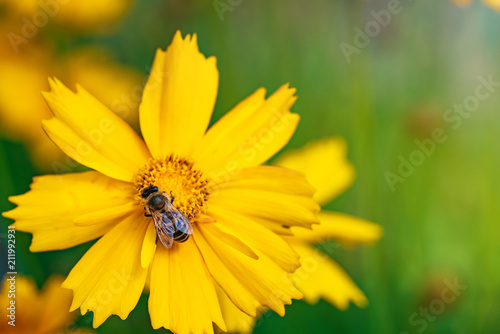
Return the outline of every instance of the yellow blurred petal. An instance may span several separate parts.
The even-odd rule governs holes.
[[[65,327],[71,320],[75,318],[75,314],[70,314],[69,309],[72,298],[72,294],[70,290],[64,289],[60,286],[64,282],[64,278],[60,276],[51,276],[44,285],[42,292],[41,297],[43,307],[37,311],[41,313],[41,325],[39,329],[42,332],[48,333]]]
[[[328,257],[312,247],[304,244],[293,244],[294,248],[301,255],[301,266],[296,272],[292,274],[292,279],[296,286],[304,295],[304,300],[310,304],[315,304],[320,298],[324,299],[341,310],[345,310],[351,301],[361,308],[367,304],[367,300],[364,294],[356,285],[340,266]]]
[[[266,161],[288,143],[296,128],[300,117],[296,114],[290,113],[290,109],[296,100],[295,89],[284,85],[265,100],[265,89],[259,89],[236,106],[209,129],[193,156],[198,165],[201,169],[209,172],[208,177],[215,179],[225,178],[236,170],[259,165]]]
[[[144,221],[141,212],[128,217],[106,234],[90,248],[72,270],[63,284],[63,288],[72,289],[75,294],[71,308],[72,311],[79,307],[83,315],[89,310],[94,312],[93,326],[97,327],[105,321],[111,314],[117,314],[121,319],[125,319],[137,303],[144,287],[147,270],[141,267],[141,251],[145,233],[148,225]]]
[[[255,316],[258,308],[263,305],[267,306],[282,316],[284,315],[284,304],[290,304],[292,299],[300,299],[303,295],[296,290],[284,271],[263,254],[258,253],[259,259],[255,260],[236,251],[219,240],[206,233],[207,224],[196,225],[193,236],[207,266],[209,271],[216,281],[224,290],[235,305],[249,315]]]
[[[50,111],[44,102],[40,92],[48,87],[47,81],[48,71],[41,64],[22,57],[11,57],[2,60],[0,63],[0,88],[0,124],[3,132],[16,139],[30,140],[32,138],[39,138],[44,136],[40,123],[41,119],[51,117]]]
[[[138,129],[139,120],[138,107],[142,97],[143,86],[141,74],[133,69],[112,61],[110,56],[101,50],[86,48],[71,53],[68,57],[68,65],[65,72],[72,82],[86,88],[90,94],[107,106],[114,112],[129,124]]]
[[[299,257],[289,244],[280,237],[266,228],[248,218],[247,216],[232,212],[212,205],[209,212],[220,222],[220,225],[230,233],[236,236],[246,244],[265,254],[273,261],[286,271],[294,271],[299,265]],[[207,225],[207,232],[211,226]]]
[[[273,164],[298,171],[306,175],[308,181],[317,191],[314,197],[317,202],[321,204],[326,204],[348,188],[354,180],[355,174],[355,170],[348,160],[346,155],[347,147],[345,141],[340,138],[329,138],[311,142],[301,149],[289,151],[280,156]]]
[[[500,11],[500,1],[498,0],[483,0],[484,4],[485,3],[492,8],[496,10]],[[458,0],[454,0],[456,1]]]
[[[43,127],[51,139],[67,154],[75,160],[104,174],[122,181],[131,181],[137,170],[145,165],[150,156],[148,150],[141,139],[128,124],[93,97],[81,87],[77,86],[77,93],[73,93],[60,82],[56,80],[50,81],[51,91],[43,94],[55,117],[43,122]]]
[[[10,334],[19,333],[54,333],[62,331],[65,327],[73,323],[76,314],[69,312],[69,307],[71,303],[72,295],[71,291],[62,288],[61,285],[63,278],[59,276],[51,276],[45,283],[42,290],[38,291],[35,282],[30,278],[20,275],[16,275],[15,280],[15,298],[9,298],[10,283],[6,280],[12,276],[6,275],[3,280],[0,295],[0,314],[5,321],[0,322],[0,333]],[[7,318],[9,304],[11,300],[15,300],[16,305],[15,314],[15,327],[8,324],[9,318]]]
[[[191,238],[183,244],[174,243],[173,247],[169,250],[162,246],[158,247],[152,264],[150,288],[149,309],[153,329],[163,327],[169,329],[175,333],[213,333],[213,322],[220,328],[226,330],[212,279],[194,242]]]
[[[215,57],[206,58],[198,49],[196,34],[192,36],[188,35],[183,39],[178,30],[166,51],[158,50],[156,54],[151,73],[144,90],[142,102],[140,106],[140,118],[141,130],[152,155],[156,157],[163,157],[171,153],[176,153],[182,156],[189,156],[198,145],[209,123],[214,107],[217,94],[219,76]]]
[[[11,201],[19,206],[15,209],[3,213],[4,217],[10,218],[16,221],[15,225],[17,230],[32,233],[33,237],[31,251],[43,251],[68,248],[99,237],[111,229],[121,217],[121,211],[98,224],[82,227],[77,226],[72,222],[78,216],[112,207],[129,203],[133,197],[133,189],[130,184],[107,177],[97,172],[91,171],[89,172],[35,177],[30,191],[22,195],[9,197]]]
[[[154,223],[150,221],[144,238],[141,253],[141,266],[144,268],[148,268],[154,256],[156,248],[156,242],[157,236],[156,229]]]
[[[315,243],[319,243],[331,240],[337,241],[347,246],[358,244],[362,244],[371,245],[380,239],[383,234],[383,230],[380,225],[346,214],[328,211],[322,211],[318,214],[319,224],[313,226],[312,230],[298,229],[293,228],[295,238],[304,242]]]
[[[229,299],[224,291],[216,284],[217,297],[218,296],[223,317],[225,321],[228,333],[251,334],[252,332],[257,318],[251,317],[243,312]]]
[[[123,16],[130,6],[132,0],[109,0],[105,1],[93,0],[68,0],[66,1],[55,2],[58,9],[56,14],[52,15],[54,19],[68,27],[79,30],[87,31],[102,30],[106,28],[111,24],[115,22]]]

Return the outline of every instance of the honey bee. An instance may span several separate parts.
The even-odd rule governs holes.
[[[170,200],[165,194],[165,192],[160,191],[158,187],[150,185],[143,190],[141,195],[145,204],[145,211],[144,215],[147,217],[152,217],[157,234],[157,236],[161,243],[167,248],[171,248],[173,244],[174,240],[178,242],[185,242],[193,232],[193,228],[191,223],[188,218],[173,205],[175,198],[170,193]]]

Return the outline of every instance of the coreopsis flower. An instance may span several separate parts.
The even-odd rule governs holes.
[[[0,324],[0,332],[6,334],[41,334],[58,333],[91,334],[96,332],[91,330],[82,328],[74,328],[74,324],[77,314],[69,312],[72,296],[71,291],[61,288],[63,277],[56,276],[50,277],[40,292],[34,283],[30,278],[19,275],[12,276],[8,275],[3,278],[0,290],[0,306],[2,317]]]
[[[51,113],[40,92],[49,88],[47,82],[47,76],[54,73],[60,73],[70,84],[79,83],[85,84],[91,87],[90,91],[105,104],[120,116],[134,125],[138,123],[138,105],[141,99],[142,81],[141,77],[135,70],[113,62],[109,56],[101,51],[89,49],[73,51],[67,58],[57,58],[41,48],[31,48],[28,52],[17,55],[8,55],[1,58],[0,63],[0,117],[0,128],[4,136],[14,141],[19,141],[26,145],[34,163],[40,170],[49,170],[58,173],[72,169],[76,165],[72,162],[68,164],[60,149],[52,143],[41,128],[41,120],[51,118]]]
[[[341,310],[345,310],[351,301],[359,307],[366,306],[367,298],[343,269],[331,258],[321,252],[313,246],[330,241],[334,241],[342,245],[349,246],[357,244],[371,244],[377,241],[382,235],[382,230],[379,225],[345,214],[323,210],[318,215],[320,225],[314,225],[312,230],[298,229],[292,227],[293,236],[283,236],[300,256],[301,267],[292,274],[292,278],[297,287],[304,295],[304,300],[310,304],[315,304],[321,298],[335,306]],[[310,143],[302,149],[285,153],[276,160],[275,164],[304,173],[309,183],[316,188],[315,198],[319,204],[326,204],[344,191],[352,184],[355,174],[353,166],[349,163],[346,157],[346,145],[344,141],[338,138],[332,138]],[[220,298],[223,302],[223,315],[229,332],[236,333],[251,333],[258,318],[251,317],[234,307],[227,298]],[[328,248],[335,250],[335,246]]]
[[[195,35],[183,38],[178,31],[166,51],[158,50],[140,107],[140,126],[144,140],[125,122],[78,85],[76,94],[57,80],[51,80],[51,92],[43,94],[55,116],[42,124],[48,135],[63,151],[77,161],[95,170],[88,172],[36,177],[28,193],[9,198],[19,206],[3,215],[15,220],[17,230],[33,233],[32,251],[63,249],[100,237],[71,271],[63,286],[75,292],[71,310],[80,307],[82,313],[94,311],[94,326],[98,326],[114,313],[125,319],[135,306],[146,283],[149,287],[149,311],[153,328],[164,327],[179,333],[213,332],[213,322],[222,330],[226,329],[216,289],[218,285],[237,308],[253,317],[263,304],[283,316],[284,305],[303,296],[294,286],[288,274],[299,266],[299,256],[288,243],[275,232],[283,229],[282,225],[309,227],[317,221],[315,214],[320,209],[312,198],[314,191],[302,174],[284,168],[262,165],[288,142],[298,125],[299,115],[289,112],[296,99],[295,90],[284,85],[267,98],[262,87],[247,97],[207,130],[218,91],[218,73],[214,56],[207,58],[199,52]]]

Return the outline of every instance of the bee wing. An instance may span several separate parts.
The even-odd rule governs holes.
[[[154,212],[152,215],[158,237],[161,243],[167,248],[171,248],[174,240],[173,236],[175,229],[174,225],[170,219],[164,214]]]
[[[187,234],[191,234],[193,233],[193,229],[192,225],[187,217],[174,206],[169,202],[167,202],[168,209],[173,220],[175,225],[175,228],[180,231]]]
[[[193,229],[192,225],[185,215],[179,212],[180,214],[180,216],[175,219],[175,227],[182,232],[187,234],[191,234],[193,233]]]

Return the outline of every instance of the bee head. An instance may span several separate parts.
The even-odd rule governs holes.
[[[144,199],[148,198],[151,194],[158,191],[158,187],[151,185],[147,186],[142,192],[142,198]]]

